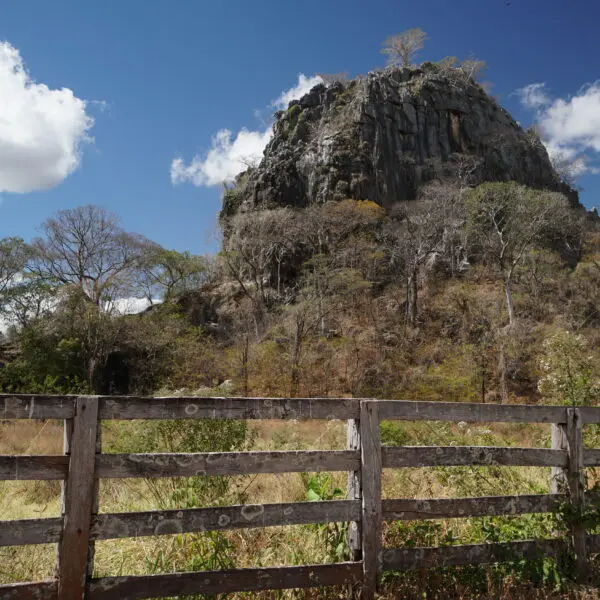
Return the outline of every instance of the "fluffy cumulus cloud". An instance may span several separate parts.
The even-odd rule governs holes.
[[[212,139],[210,150],[203,155],[197,155],[187,164],[182,157],[175,158],[171,164],[171,180],[173,184],[189,182],[197,186],[212,186],[233,181],[236,175],[259,162],[262,157],[264,149],[272,137],[273,133],[271,124],[263,130],[257,130],[253,131],[243,128],[235,134],[227,129],[220,130]],[[300,74],[296,86],[284,91],[278,98],[271,103],[271,108],[280,109],[286,108],[290,101],[301,98],[323,79],[318,76],[310,77]]]
[[[270,126],[266,131],[250,131],[245,128],[238,132],[232,140],[232,131],[225,129],[220,130],[212,139],[211,150],[203,157],[197,156],[187,165],[182,158],[173,159],[171,166],[171,180],[175,184],[190,182],[197,186],[212,186],[231,181],[239,173],[259,161],[264,149],[272,136],[272,130]]]
[[[551,157],[558,163],[568,164],[571,174],[577,176],[587,173],[599,173],[600,171],[595,165],[599,158],[600,148],[600,80],[580,88],[577,94],[566,99],[551,97],[543,83],[534,83],[516,91],[524,107],[535,111],[537,124],[542,138]]]
[[[18,50],[6,42],[0,42],[0,192],[24,193],[51,188],[57,185],[77,168],[80,162],[80,150],[82,142],[89,140],[88,133],[94,121],[86,112],[86,102],[76,97],[70,89],[53,89],[32,79],[26,69]]]

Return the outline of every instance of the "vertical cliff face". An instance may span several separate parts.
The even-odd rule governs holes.
[[[346,198],[367,199],[387,207],[398,201],[414,198],[420,185],[433,179],[446,176],[461,177],[468,175],[473,182],[513,180],[532,187],[566,191],[553,169],[545,149],[535,134],[525,132],[497,102],[488,96],[480,86],[457,71],[426,63],[418,68],[389,68],[349,82],[317,86],[300,100],[290,103],[288,109],[277,113],[273,136],[259,165],[240,176],[235,189],[225,197],[224,214],[230,214],[241,208],[284,205],[301,207],[311,203]]]

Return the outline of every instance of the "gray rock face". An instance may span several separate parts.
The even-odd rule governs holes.
[[[240,176],[236,186],[224,200],[224,214],[260,206],[271,207],[283,205],[301,207],[309,203],[348,198],[371,200],[386,208],[398,201],[414,198],[420,185],[433,179],[445,176],[463,177],[468,174],[473,182],[512,180],[533,187],[567,191],[553,170],[546,151],[535,135],[525,131],[476,83],[451,71],[427,63],[418,68],[389,68],[349,82],[317,86],[300,100],[290,103],[288,110],[277,112],[273,138],[266,149],[261,163]]]

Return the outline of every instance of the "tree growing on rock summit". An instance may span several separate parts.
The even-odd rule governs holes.
[[[419,28],[413,28],[387,38],[384,42],[381,52],[388,55],[388,64],[396,66],[409,66],[415,54],[422,49],[425,41],[428,37],[426,33]]]

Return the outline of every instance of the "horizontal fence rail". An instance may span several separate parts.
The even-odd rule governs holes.
[[[419,548],[381,548],[381,522],[516,515],[554,512],[567,502],[577,511],[585,504],[583,468],[600,465],[600,449],[583,449],[582,428],[585,423],[600,423],[600,408],[405,401],[401,400],[281,398],[165,398],[10,395],[0,395],[0,419],[59,419],[65,423],[65,453],[61,455],[0,456],[0,480],[63,480],[63,513],[60,517],[0,522],[0,546],[56,543],[59,549],[56,580],[0,585],[0,599],[128,599],[344,585],[365,600],[373,600],[380,571],[472,565],[558,555],[568,547],[566,538]],[[349,546],[354,561],[345,563],[138,576],[91,578],[94,542],[100,540],[226,530],[338,522],[350,523]],[[101,452],[98,423],[104,420],[132,420],[137,419],[231,419],[342,420],[348,422],[348,449],[259,452],[108,454]],[[99,513],[97,503],[99,478],[153,478],[313,472],[345,472],[349,473],[348,500],[244,505],[121,513]],[[509,466],[551,467],[554,492],[546,494],[457,498],[381,499],[381,468],[393,469],[456,466]],[[461,446],[382,446],[379,431],[380,420],[529,423],[551,423],[553,428],[552,448]],[[574,525],[569,532],[570,542],[577,550],[577,569],[585,570],[587,554],[600,553],[600,535],[587,535],[582,525]]]

